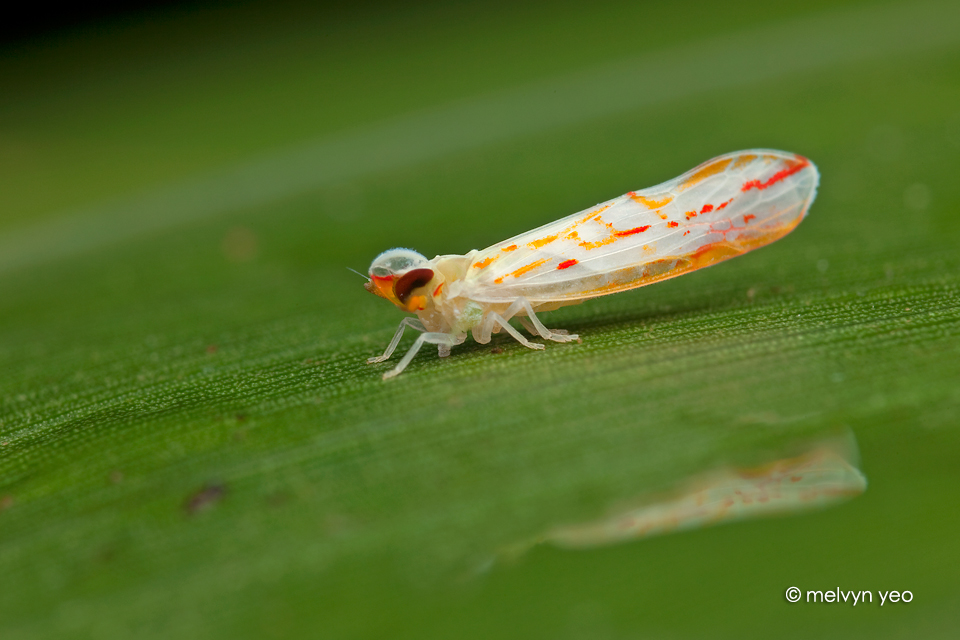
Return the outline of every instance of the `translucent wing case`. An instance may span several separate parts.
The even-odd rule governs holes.
[[[775,241],[793,230],[802,220],[815,196],[819,178],[815,165],[802,156],[771,150],[752,150],[719,156],[668,182],[643,190],[629,193],[485,249],[475,256],[464,280],[464,294],[478,302],[499,302],[524,298],[532,303],[572,302],[635,288],[709,266]]]

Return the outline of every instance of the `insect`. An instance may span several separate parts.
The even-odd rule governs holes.
[[[634,191],[486,248],[463,255],[441,255],[430,260],[411,249],[390,249],[373,259],[365,288],[417,317],[404,318],[384,353],[366,362],[381,363],[392,356],[407,326],[421,333],[401,361],[382,376],[386,379],[402,373],[425,342],[437,345],[441,358],[449,355],[452,347],[464,342],[469,331],[477,343],[486,344],[501,329],[527,348],[543,349],[544,345],[530,341],[508,322],[515,317],[530,334],[556,342],[578,341],[578,335],[545,327],[535,314],[664,280],[724,261],[770,243],[792,231],[805,216],[815,197],[820,175],[814,165],[803,156],[775,150],[749,150],[719,156],[674,179],[642,191]]]

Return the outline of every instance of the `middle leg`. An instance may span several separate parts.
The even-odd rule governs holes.
[[[505,317],[495,312],[491,311],[484,316],[482,323],[473,329],[473,336],[476,342],[483,344],[489,343],[494,329],[498,327],[503,329],[512,337],[524,346],[533,349],[545,349],[542,344],[533,343],[528,340],[508,322],[509,316]]]

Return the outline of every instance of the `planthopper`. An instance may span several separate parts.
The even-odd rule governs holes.
[[[383,374],[386,380],[403,372],[424,343],[437,344],[441,358],[450,354],[451,348],[464,342],[469,331],[478,343],[485,344],[501,329],[529,349],[544,349],[543,344],[532,342],[508,322],[515,317],[531,335],[561,343],[579,339],[577,335],[544,326],[536,314],[675,277],[729,259],[775,241],[792,231],[803,219],[815,197],[819,179],[817,168],[803,156],[775,150],[750,150],[721,155],[672,180],[641,191],[633,191],[479,251],[474,250],[464,255],[441,255],[430,260],[411,249],[396,248],[383,252],[371,263],[366,289],[417,316],[404,318],[383,355],[368,359],[369,364],[383,362],[392,356],[407,326],[421,333],[397,366]]]

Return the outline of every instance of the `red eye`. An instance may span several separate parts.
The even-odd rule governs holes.
[[[434,278],[434,272],[428,268],[412,269],[399,278],[394,285],[394,294],[401,303],[405,303],[409,295],[412,290],[426,285]]]

